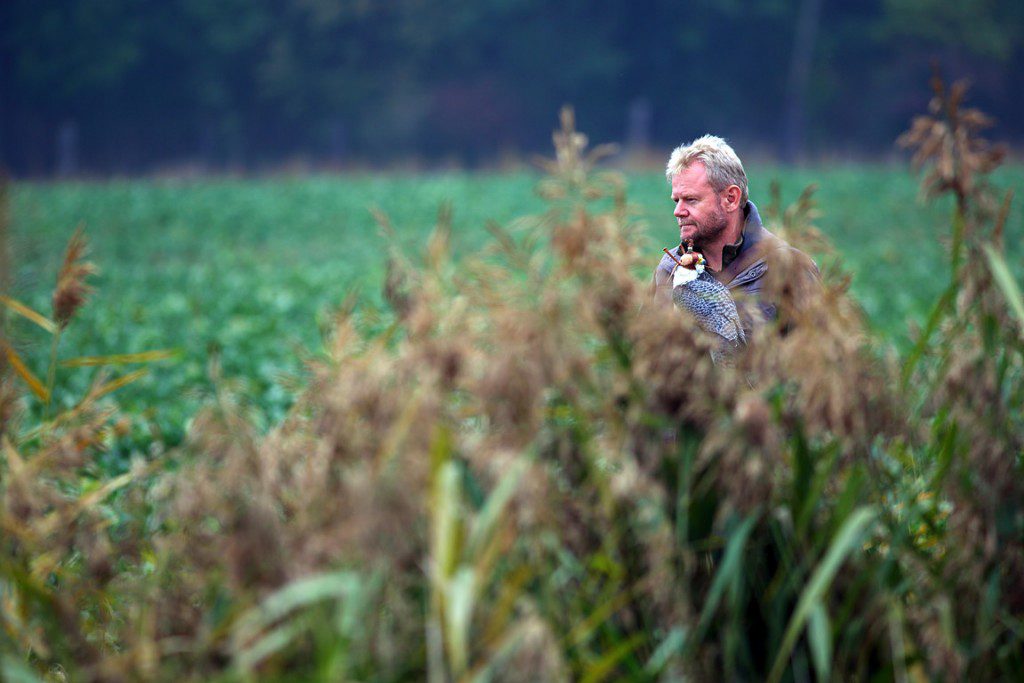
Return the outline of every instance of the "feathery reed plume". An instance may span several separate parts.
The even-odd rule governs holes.
[[[97,272],[97,268],[93,263],[83,260],[88,249],[83,227],[79,226],[69,241],[63,262],[58,274],[56,287],[52,297],[53,316],[59,327],[64,328],[78,310],[86,301],[88,296],[93,290],[85,281],[87,277]]]
[[[968,87],[967,80],[959,80],[947,89],[936,65],[931,81],[934,96],[928,106],[929,114],[915,117],[910,130],[901,135],[896,142],[900,147],[915,149],[911,164],[918,170],[930,165],[920,184],[925,197],[934,197],[947,192],[953,193],[962,212],[966,209],[968,199],[978,188],[979,177],[989,173],[1000,164],[1006,153],[1005,145],[992,145],[979,136],[980,132],[992,126],[995,121],[979,110],[962,106]]]

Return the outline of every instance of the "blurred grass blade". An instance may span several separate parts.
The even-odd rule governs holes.
[[[466,678],[473,683],[489,683],[502,673],[506,664],[522,643],[523,639],[522,626],[505,634],[493,649],[493,654],[483,663],[477,666],[474,672]]]
[[[10,655],[4,655],[0,661],[0,672],[2,680],[8,683],[42,683],[42,678],[22,661]]]
[[[958,283],[954,280],[943,293],[931,312],[925,326],[916,342],[904,361],[900,382],[901,391],[905,391],[910,378],[917,364],[923,356],[928,346],[932,336],[937,329],[947,310],[952,304],[959,289]]]
[[[566,640],[568,646],[573,647],[587,640],[593,631],[608,619],[610,615],[624,605],[629,599],[631,594],[630,590],[625,590],[605,601],[571,631]]]
[[[744,519],[736,531],[731,534],[721,565],[716,573],[710,589],[696,629],[688,646],[696,646],[703,637],[717,608],[725,589],[734,581],[742,567],[742,558],[745,545],[757,519],[756,514]]]
[[[990,245],[986,244],[984,249],[992,275],[1006,299],[1009,306],[1016,316],[1024,333],[1024,295],[1002,255]]]
[[[16,373],[26,384],[34,394],[44,402],[48,402],[50,398],[50,394],[46,387],[28,368],[21,359],[19,355],[8,344],[3,344],[4,352],[9,363]]]
[[[618,644],[596,662],[587,667],[585,675],[580,679],[582,683],[596,683],[607,680],[614,672],[616,666],[633,652],[646,638],[645,634],[639,633]]]
[[[236,656],[236,665],[244,671],[249,671],[266,659],[286,647],[304,630],[305,625],[297,619],[273,629],[249,647],[242,650]]]
[[[459,554],[461,531],[459,523],[460,488],[459,484],[460,474],[455,463],[448,461],[441,466],[434,487],[434,499],[432,503],[434,565],[432,569],[435,581],[442,583],[454,573]]]
[[[516,603],[524,596],[526,583],[535,575],[530,566],[521,566],[501,582],[500,596],[488,605],[488,622],[480,638],[485,642],[498,641],[511,622]]]
[[[813,603],[809,616],[808,627],[808,640],[816,673],[816,681],[826,681],[830,679],[833,646],[831,626],[826,607],[819,599]]]
[[[935,434],[932,438],[938,449],[937,453],[933,456],[933,460],[936,464],[928,486],[928,490],[938,490],[943,483],[950,469],[957,452],[956,450],[958,431],[958,425],[955,421],[951,421],[940,434]]]
[[[825,453],[816,458],[812,466],[813,476],[804,493],[802,501],[798,501],[799,505],[799,514],[796,519],[796,524],[799,534],[803,535],[807,529],[818,503],[824,494],[827,486],[833,482],[833,470],[840,453],[839,444],[834,444],[825,450]]]
[[[64,508],[51,511],[44,519],[37,523],[37,529],[42,533],[53,533],[59,528],[69,523],[87,510],[96,506],[116,491],[132,482],[138,476],[133,472],[128,472],[107,481],[101,486],[82,495],[74,501],[70,508]]]
[[[244,671],[249,671],[267,658],[285,648],[310,625],[299,615],[287,622],[270,628],[286,616],[302,608],[330,599],[366,604],[359,595],[363,588],[362,578],[351,572],[338,572],[330,574],[314,576],[295,581],[269,596],[261,604],[242,615],[237,622],[232,634],[233,648],[235,652],[235,664]]]
[[[351,584],[347,590],[343,590],[344,594],[338,605],[334,620],[338,634],[354,642],[358,640],[365,627],[365,615],[370,613],[373,608],[372,601],[379,593],[384,582],[384,575],[380,572],[374,572],[368,578],[355,573],[351,574]]]
[[[359,577],[351,572],[339,572],[309,577],[294,581],[269,596],[259,605],[251,609],[239,618],[234,630],[235,642],[243,642],[251,639],[261,630],[296,609],[331,598],[343,598],[357,593],[361,585]]]
[[[460,477],[457,465],[451,461],[451,436],[447,429],[440,427],[436,430],[431,449],[431,494],[429,508],[431,533],[430,556],[428,568],[428,583],[430,591],[430,615],[425,624],[427,647],[428,681],[440,683],[448,680],[445,658],[445,589],[447,580],[453,573],[458,556],[458,547],[461,531],[458,527],[458,512],[461,490],[459,485]]]
[[[97,399],[129,384],[147,375],[149,371],[146,368],[137,370],[103,384],[91,391],[88,397],[91,401]]]
[[[182,353],[180,349],[162,349],[131,354],[121,354],[102,356],[86,356],[68,359],[59,364],[64,367],[79,367],[147,363],[178,357]]]
[[[904,637],[905,624],[901,606],[899,601],[893,601],[888,613],[888,629],[892,658],[894,679],[896,683],[907,683],[908,679],[907,664],[909,658]]]
[[[660,643],[645,665],[645,672],[652,677],[656,677],[664,670],[672,656],[680,653],[686,641],[686,631],[685,627],[677,627],[672,628],[661,644]]]
[[[853,512],[840,529],[826,554],[810,579],[801,597],[786,629],[783,641],[769,675],[768,682],[775,683],[780,680],[801,631],[810,617],[812,612],[825,595],[835,576],[846,557],[857,545],[863,532],[874,519],[874,512],[868,508],[859,508]]]
[[[445,616],[445,634],[452,665],[452,673],[456,676],[460,676],[467,671],[469,665],[470,629],[476,589],[476,575],[470,567],[462,567],[446,585]]]
[[[508,472],[502,478],[489,497],[474,522],[467,544],[467,554],[469,558],[474,558],[481,554],[493,535],[498,522],[517,489],[520,481],[528,466],[526,460],[520,459],[515,462]]]
[[[0,294],[0,303],[7,307],[11,311],[18,314],[32,322],[48,332],[53,334],[56,330],[56,324],[41,314],[12,298]]]

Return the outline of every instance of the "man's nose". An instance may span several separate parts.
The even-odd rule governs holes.
[[[686,213],[686,209],[682,202],[678,202],[675,207],[674,214],[675,216],[680,218],[685,217]]]

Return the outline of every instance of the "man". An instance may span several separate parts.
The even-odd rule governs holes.
[[[736,299],[740,320],[747,336],[765,323],[778,317],[781,292],[789,291],[789,303],[799,308],[813,289],[820,286],[818,269],[811,259],[765,229],[754,204],[748,200],[748,183],[742,164],[733,149],[722,138],[706,135],[678,148],[671,153],[666,172],[682,245],[692,241],[694,253],[688,253],[680,246],[674,250],[674,258],[666,253],[654,273],[654,296],[657,304],[673,305],[673,287],[685,286],[675,272],[681,263],[683,267],[694,266],[699,253],[705,258],[705,270]]]

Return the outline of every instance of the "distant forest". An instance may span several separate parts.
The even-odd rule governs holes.
[[[931,95],[926,85],[932,62],[939,63],[946,78],[971,77],[971,102],[997,117],[995,136],[1018,144],[1024,140],[1024,5],[1020,0],[713,0],[624,2],[499,0],[5,0],[0,3],[0,163],[17,176],[136,173],[179,167],[216,171],[272,168],[293,163],[344,168],[395,164],[412,158],[427,164],[488,165],[505,156],[547,149],[560,105],[575,104],[580,127],[596,141],[617,141],[633,149],[663,148],[708,131],[727,136],[749,153],[789,161],[833,155],[859,157],[883,154]]]

